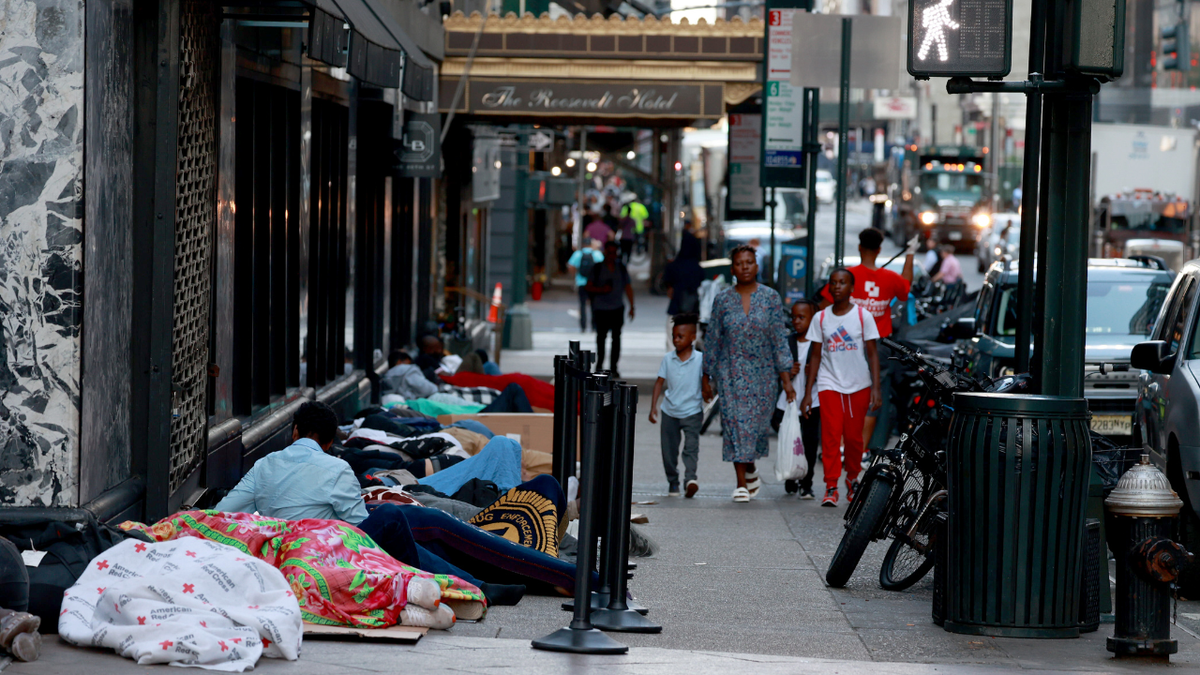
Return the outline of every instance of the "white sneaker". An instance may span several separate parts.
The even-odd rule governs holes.
[[[739,487],[733,491],[732,500],[736,503],[746,503],[750,501],[750,494],[747,488]]]

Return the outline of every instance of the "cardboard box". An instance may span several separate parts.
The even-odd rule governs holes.
[[[486,413],[484,414],[458,414],[437,416],[438,422],[447,426],[461,420],[473,420],[481,423],[498,436],[514,435],[520,437],[520,443],[523,450],[533,450],[545,453],[553,453],[553,413]]]

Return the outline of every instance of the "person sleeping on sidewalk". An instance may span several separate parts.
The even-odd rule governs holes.
[[[289,520],[317,519],[342,520],[360,528],[397,560],[435,574],[451,574],[479,587],[492,605],[516,604],[530,584],[549,592],[573,591],[575,566],[554,556],[467,523],[437,509],[414,505],[404,506],[386,505],[367,509],[361,494],[358,480],[347,461],[327,454],[337,435],[338,415],[325,403],[311,402],[302,405],[293,419],[293,445],[260,459],[235,487],[213,508],[218,511],[248,513]],[[531,521],[542,522],[557,547],[557,520],[565,511],[565,497],[554,479],[541,476],[508,492],[537,493],[513,502],[537,503],[536,513],[528,514]],[[521,450],[512,439],[496,436],[489,443],[496,454]],[[486,445],[480,456],[493,454]]]

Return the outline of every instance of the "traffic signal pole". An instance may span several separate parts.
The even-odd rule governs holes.
[[[1042,96],[1040,90],[1035,89],[1027,92],[1025,145],[1022,176],[1021,226],[1018,261],[1030,261],[1034,259],[1037,245],[1040,142],[1040,131],[1042,123]],[[1025,262],[1018,268],[1018,318],[1015,349],[1016,373],[1029,373],[1034,300],[1034,266]],[[1046,0],[1032,0],[1029,55],[1030,80],[1036,82],[1041,80],[1044,58],[1044,23],[1040,18],[1044,13]]]
[[[804,120],[805,126],[805,157],[807,176],[807,205],[805,279],[805,297],[812,298],[815,292],[815,239],[817,200],[815,187],[816,183],[817,157],[821,147],[818,141],[819,125],[819,88],[806,88],[804,95],[806,116]]]

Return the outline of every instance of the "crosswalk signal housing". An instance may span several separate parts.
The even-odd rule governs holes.
[[[1012,37],[1012,0],[909,0],[908,48],[907,67],[910,74],[919,79],[934,77],[973,77],[1002,78],[1010,73]]]

